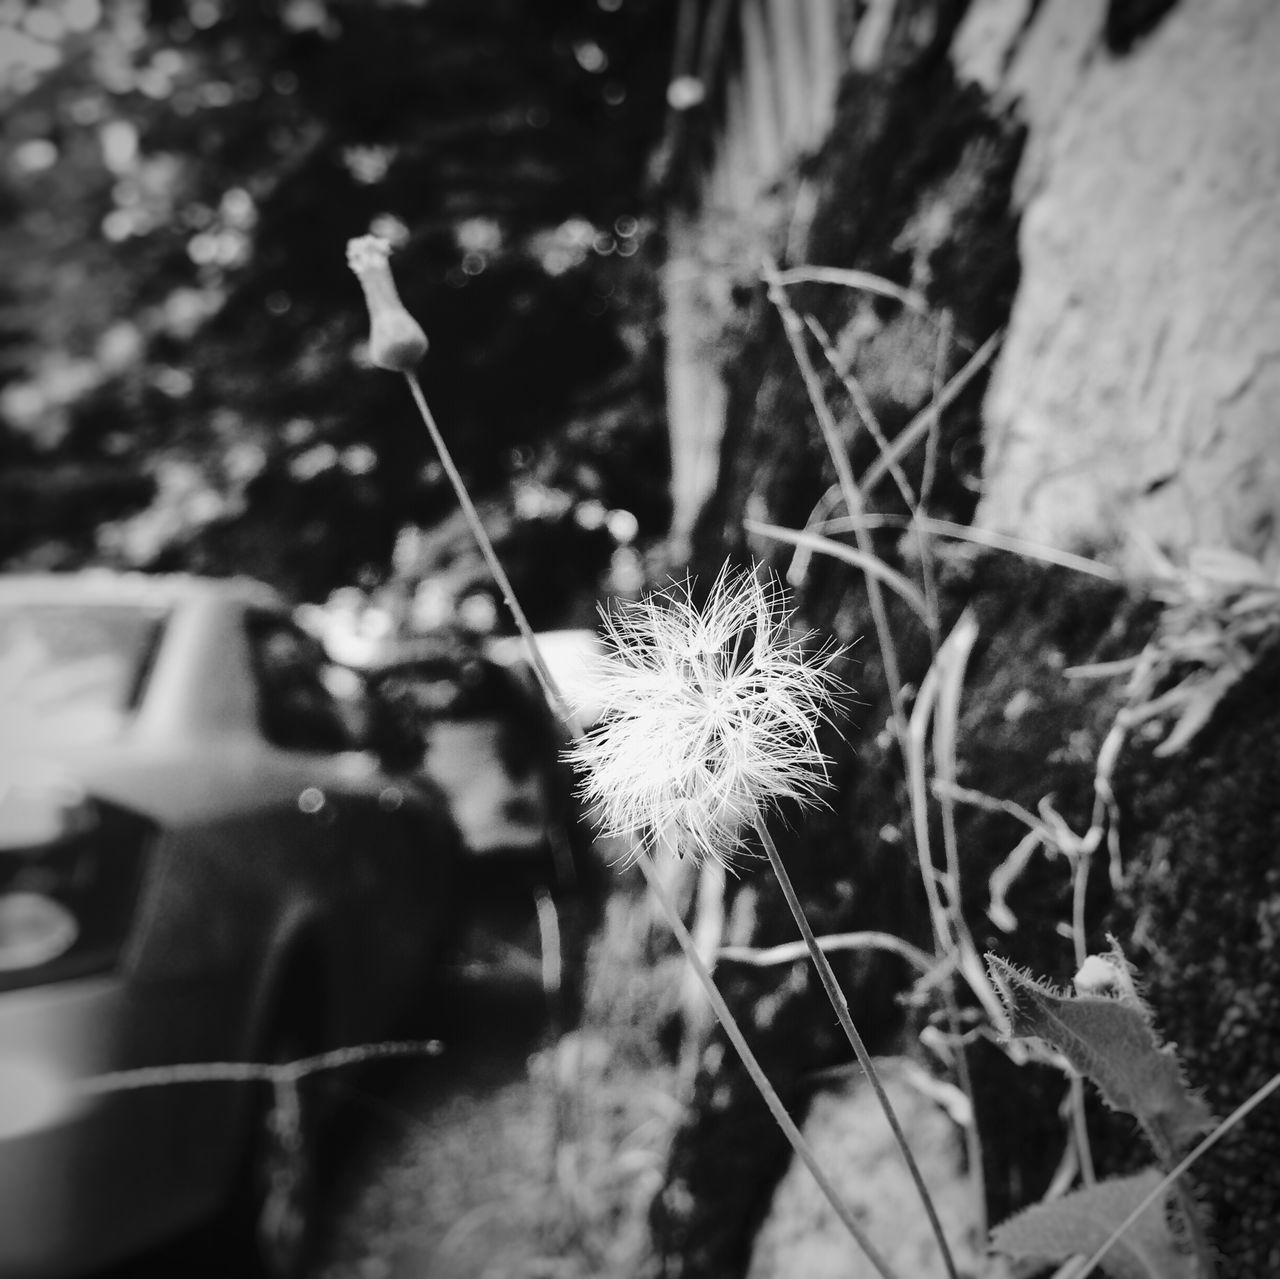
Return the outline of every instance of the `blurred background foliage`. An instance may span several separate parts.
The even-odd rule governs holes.
[[[660,237],[646,204],[646,164],[661,130],[670,57],[670,4],[646,0],[0,0],[0,565],[8,569],[108,564],[253,574],[311,600],[347,583],[377,584],[399,565],[421,575],[433,566],[405,552],[405,531],[439,529],[455,505],[401,380],[366,365],[367,315],[343,254],[347,238],[373,230],[393,241],[400,292],[432,338],[422,382],[461,467],[504,537],[520,549],[521,588],[552,625],[570,608],[579,573],[598,576],[619,544],[658,536],[669,514],[655,279]]]

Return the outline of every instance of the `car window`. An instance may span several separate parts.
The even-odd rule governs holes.
[[[18,602],[0,604],[0,735],[6,740],[92,742],[112,737],[120,731],[139,707],[166,618],[165,611],[139,605],[96,603],[50,603]]]
[[[317,641],[284,618],[264,613],[252,613],[246,618],[258,703],[260,726],[264,736],[275,745],[288,750],[332,752],[353,749],[356,744],[345,715],[331,689],[338,672],[329,670],[330,665]]]

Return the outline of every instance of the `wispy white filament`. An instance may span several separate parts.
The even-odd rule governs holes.
[[[581,794],[596,808],[606,835],[640,835],[651,847],[671,847],[678,855],[729,862],[747,850],[746,832],[770,805],[787,798],[811,803],[827,780],[828,763],[819,746],[816,731],[842,684],[830,669],[831,649],[813,650],[808,637],[793,633],[783,587],[775,580],[725,567],[702,608],[693,603],[691,583],[678,584],[638,602],[622,602],[604,617],[608,653],[596,662],[590,693],[604,708],[601,722],[568,753],[583,775]]]

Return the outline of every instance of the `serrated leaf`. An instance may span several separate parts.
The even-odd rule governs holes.
[[[1081,1189],[1051,1202],[1034,1205],[994,1229],[990,1247],[1016,1260],[1045,1263],[1060,1262],[1077,1255],[1089,1256],[1106,1242],[1162,1178],[1158,1168],[1130,1176],[1106,1181]],[[1157,1199],[1130,1225],[1097,1264],[1112,1279],[1195,1279],[1195,1265],[1190,1257],[1180,1252],[1169,1228],[1161,1199]]]
[[[993,979],[1004,995],[1014,1036],[1039,1038],[1058,1050],[1078,1072],[1088,1077],[1098,1088],[1108,1105],[1138,1118],[1160,1158],[1181,1150],[1191,1139],[1212,1125],[1206,1105],[1188,1089],[1173,1047],[1160,1045],[1143,1006],[1132,996],[1067,995],[1054,990],[992,955],[986,956]]]

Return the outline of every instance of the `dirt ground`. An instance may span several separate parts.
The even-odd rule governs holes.
[[[347,1085],[347,1118],[337,1133],[329,1218],[321,1243],[317,1279],[586,1279],[634,1273],[642,1258],[644,1208],[658,1183],[665,1135],[678,1112],[671,1070],[621,1059],[592,1015],[574,1033],[560,1034],[543,989],[532,910],[506,905],[473,928],[461,958],[444,977],[428,1012],[426,1030],[444,1046],[434,1059],[378,1065]]]

